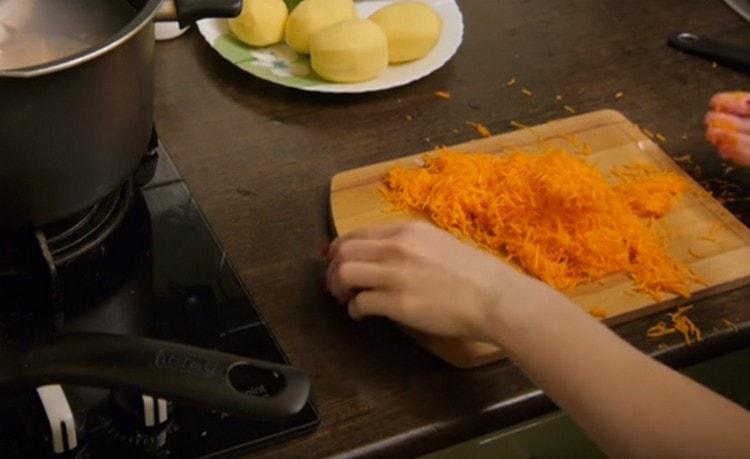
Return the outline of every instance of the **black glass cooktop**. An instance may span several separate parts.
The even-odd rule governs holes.
[[[133,181],[121,220],[109,230],[103,222],[96,229],[102,234],[85,256],[65,258],[77,247],[60,236],[50,237],[57,263],[54,283],[34,271],[45,262],[29,263],[37,268],[15,272],[0,261],[0,344],[6,339],[23,342],[41,339],[53,332],[102,332],[143,336],[190,344],[274,362],[287,363],[287,359],[240,281],[164,149],[155,141]],[[256,421],[109,389],[64,385],[62,389],[74,414],[77,445],[57,444],[59,454],[53,453],[55,440],[38,390],[0,396],[0,456],[5,458],[38,457],[80,458],[203,457],[233,455],[281,441],[313,429],[320,420],[311,402],[299,414],[280,422]],[[156,407],[150,421],[145,414],[147,406]]]

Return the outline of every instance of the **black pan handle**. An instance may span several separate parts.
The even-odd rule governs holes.
[[[290,366],[266,362],[197,347],[144,338],[109,334],[73,333],[57,336],[49,341],[15,353],[11,348],[0,351],[0,391],[26,389],[48,384],[75,384],[116,388],[139,393],[145,393],[202,407],[233,413],[251,418],[266,420],[282,419],[298,413],[308,400],[310,389],[309,379],[303,372]]]
[[[214,17],[237,17],[241,12],[243,3],[242,0],[164,0],[161,4],[155,16],[156,20],[161,21],[170,21],[178,20],[180,27],[184,27],[200,19]]]
[[[683,51],[700,56],[707,59],[718,62],[733,68],[744,71],[750,71],[750,49],[745,49],[729,44],[720,42],[710,39],[701,37],[695,34],[683,32],[669,36],[667,41],[670,46]]]

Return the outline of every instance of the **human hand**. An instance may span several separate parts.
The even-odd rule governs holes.
[[[495,257],[460,241],[450,234],[424,222],[412,222],[369,227],[358,230],[337,239],[332,243],[327,256],[330,262],[326,275],[327,285],[332,295],[343,304],[347,304],[349,315],[356,320],[373,315],[387,317],[407,327],[435,335],[461,337],[487,341],[495,340],[493,324],[507,307],[522,306],[535,295],[554,291],[541,282],[526,276]]]
[[[707,126],[706,137],[716,147],[723,158],[744,166],[750,166],[750,92],[726,92],[715,94],[711,99],[710,104],[711,110],[706,114],[705,121]]]

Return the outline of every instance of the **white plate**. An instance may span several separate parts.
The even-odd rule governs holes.
[[[316,75],[310,67],[308,55],[299,54],[283,43],[262,48],[251,47],[237,40],[229,30],[225,19],[205,19],[197,23],[200,32],[209,44],[223,57],[245,71],[265,80],[285,86],[308,91],[336,93],[357,93],[382,90],[404,85],[422,78],[440,68],[454,55],[462,41],[463,33],[463,18],[455,0],[422,0],[433,8],[441,17],[443,21],[442,34],[436,46],[424,58],[404,64],[391,65],[377,78],[366,82],[350,84],[326,82]],[[397,2],[385,0],[362,0],[355,2],[356,10],[359,17],[365,18],[384,6]]]

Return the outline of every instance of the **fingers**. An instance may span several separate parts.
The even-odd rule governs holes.
[[[386,224],[370,226],[359,228],[344,235],[339,237],[331,243],[327,256],[329,260],[336,258],[339,248],[345,241],[379,239],[383,239],[391,237],[401,232],[409,224],[405,222],[395,222]]]
[[[331,294],[341,303],[347,303],[359,291],[364,289],[389,288],[393,283],[393,277],[388,269],[381,265],[373,263],[353,261],[349,261],[330,266],[327,275],[327,283]]]
[[[729,132],[740,132],[750,134],[750,117],[742,117],[728,113],[716,112],[707,112],[705,119],[705,124],[710,128],[720,129]]]
[[[739,165],[750,166],[750,93],[733,92],[735,93],[718,93],[711,100],[711,107],[715,110],[706,114],[705,121],[707,126],[706,139],[716,146],[722,157]]]
[[[379,290],[365,290],[360,292],[349,301],[347,307],[348,313],[353,320],[360,320],[365,317],[375,315],[386,316],[391,301],[390,299],[391,295],[385,291]]]
[[[736,133],[728,133],[724,131],[712,131],[710,128],[707,137],[712,136],[716,141],[711,140],[716,146],[721,156],[725,159],[733,162],[739,165],[746,166],[750,166],[750,134]]]
[[[737,91],[735,92],[726,92],[715,94],[710,101],[710,105],[713,110],[719,112],[730,113],[743,116],[750,116],[750,93]]]

